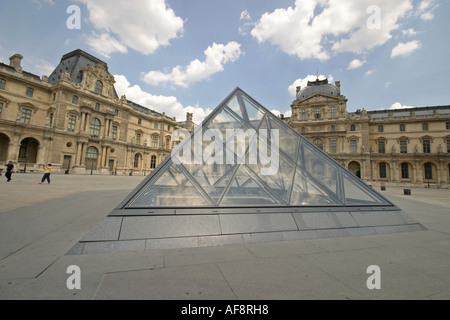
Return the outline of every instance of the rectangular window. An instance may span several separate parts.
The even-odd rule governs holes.
[[[381,179],[383,179],[387,178],[386,169],[386,163],[380,163],[379,166],[379,174]]]
[[[156,136],[152,138],[152,147],[157,148],[158,146],[158,136],[157,138]]]
[[[74,115],[69,115],[68,122],[68,130],[69,132],[73,132],[75,131],[76,119],[77,117]]]
[[[356,153],[357,151],[357,140],[350,140],[350,152],[352,153]]]
[[[1,115],[3,108],[3,103],[0,102],[0,115]]]
[[[450,140],[447,140],[447,153],[450,153]]]
[[[450,130],[450,122],[446,122],[446,129],[449,130]]]
[[[330,143],[330,153],[337,153],[337,141],[335,140],[331,140]]]
[[[95,107],[95,111],[100,111],[100,104],[98,103],[96,103]]]
[[[140,118],[138,118],[138,125],[141,125],[142,123],[142,119]]]
[[[26,90],[26,96],[31,97],[33,97],[34,91],[34,89],[30,87],[29,86]]]
[[[405,141],[400,141],[400,153],[405,154],[407,153],[407,143],[409,142]]]
[[[402,179],[409,179],[409,167],[407,163],[402,163],[401,166],[401,171]]]
[[[78,103],[78,96],[74,95],[72,98],[72,104],[73,104],[77,105]]]
[[[0,79],[0,88],[1,90],[5,90],[6,82],[6,80],[2,79]]]
[[[136,143],[139,144],[141,143],[141,134],[137,134],[136,137]]]
[[[117,126],[113,126],[112,129],[112,137],[115,141],[117,138],[118,128]]]
[[[401,124],[400,126],[400,130],[401,132],[405,132],[406,131],[406,127],[405,124]]]
[[[305,109],[302,109],[300,115],[300,120],[305,121],[307,120],[307,113]]]
[[[423,131],[428,131],[428,123],[423,123],[422,125]]]
[[[114,114],[115,112],[115,116],[118,116],[119,114],[119,110],[117,109],[116,108]]]
[[[379,141],[378,144],[378,153],[383,154],[385,153],[385,143],[386,145],[385,141]]]
[[[331,119],[335,119],[337,118],[337,114],[336,109],[335,107],[331,107],[330,112],[330,117]]]
[[[159,127],[159,126],[158,122],[155,122],[154,125],[154,129],[158,129]]]
[[[29,109],[23,109],[21,110],[22,114],[21,122],[25,124],[30,124],[31,116],[32,111]]]
[[[431,153],[431,141],[429,140],[423,140],[423,153]]]

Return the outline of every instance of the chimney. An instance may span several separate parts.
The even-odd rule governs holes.
[[[335,83],[336,87],[340,90],[341,85],[340,81],[336,81]]]
[[[21,65],[21,61],[23,58],[23,56],[19,54],[15,54],[9,58],[10,60],[10,66],[15,68],[17,72],[18,71],[21,72],[22,70]]]
[[[297,86],[296,89],[296,93],[298,94],[301,90],[301,86]]]

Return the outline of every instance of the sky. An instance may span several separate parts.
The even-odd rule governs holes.
[[[82,49],[107,63],[109,71],[115,77],[117,93],[139,104],[183,121],[187,112],[194,112],[194,121],[198,124],[238,86],[261,104],[276,114],[290,115],[297,86],[305,87],[308,80],[328,78],[330,82],[341,81],[341,93],[348,98],[347,111],[354,112],[358,109],[377,110],[396,108],[450,105],[448,77],[450,73],[450,18],[450,0],[185,0],[1,0],[0,5],[0,61],[9,65],[9,57],[16,53],[23,54],[22,68],[39,76],[49,75],[58,64],[63,55],[77,49]]]

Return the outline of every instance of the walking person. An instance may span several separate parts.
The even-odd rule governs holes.
[[[12,174],[14,167],[13,163],[11,162],[13,161],[9,161],[6,165],[7,169],[7,171],[5,175],[6,179],[7,177],[7,182],[11,181]]]
[[[47,180],[49,185],[50,183],[51,166],[50,162],[49,164],[44,166],[44,176],[43,176],[41,181],[40,184],[43,184],[45,180]]]

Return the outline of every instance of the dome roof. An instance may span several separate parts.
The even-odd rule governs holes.
[[[317,79],[317,80],[312,82],[310,81],[308,82],[307,87],[301,90],[297,93],[297,100],[303,100],[307,98],[316,94],[322,94],[327,95],[340,96],[340,88],[334,85],[328,83],[328,79],[322,80]]]

